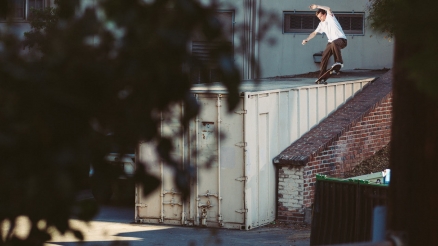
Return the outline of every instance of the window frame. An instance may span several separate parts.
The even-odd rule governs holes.
[[[0,18],[0,23],[2,22],[6,22],[10,21],[15,22],[28,22],[28,21],[30,14],[30,6],[32,2],[35,2],[39,0],[20,0],[22,1],[24,5],[23,15],[23,17],[16,17],[15,13],[9,20],[6,16],[6,18]],[[41,0],[41,4],[42,4],[41,8],[44,9],[47,5],[46,0]],[[16,12],[16,8],[14,5],[14,12]]]
[[[315,20],[316,18],[319,24],[319,20],[315,15],[315,11],[284,11],[283,14],[282,26],[282,30],[283,34],[291,34],[295,35],[298,34],[307,35],[313,32],[317,27],[317,25],[312,29],[300,29],[303,31],[295,31],[298,29],[295,29],[289,28],[288,32],[286,29],[286,25],[287,15],[289,15],[314,16]],[[346,17],[362,17],[362,29],[360,30],[352,30],[344,29],[344,27],[343,26],[343,30],[346,36],[364,36],[365,34],[365,12],[333,12],[339,22],[339,18]]]

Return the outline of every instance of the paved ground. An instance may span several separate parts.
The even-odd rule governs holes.
[[[305,246],[309,245],[310,228],[299,228],[282,224],[277,224],[254,229],[249,231],[187,227],[159,225],[145,224],[134,224],[134,205],[130,206],[129,202],[119,203],[113,202],[110,205],[102,206],[98,215],[91,223],[87,224],[74,220],[71,221],[72,226],[83,231],[85,238],[85,242],[79,243],[73,236],[69,235],[62,236],[55,233],[53,240],[45,245],[60,245],[64,246],[83,245],[130,245],[134,246],[141,245],[160,245],[181,246],[188,245],[192,246],[205,245],[279,245],[283,246],[288,245]]]

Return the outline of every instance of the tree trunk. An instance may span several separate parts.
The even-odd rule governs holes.
[[[405,239],[408,245],[438,245],[438,182],[436,178],[438,171],[438,100],[420,91],[417,86],[415,81],[408,77],[408,69],[404,64],[420,49],[411,42],[396,38],[394,63],[393,104],[393,117],[390,164],[391,171],[390,192],[389,199],[388,230],[392,231]],[[436,62],[429,59],[424,62]]]

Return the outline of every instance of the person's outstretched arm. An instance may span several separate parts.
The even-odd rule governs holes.
[[[315,31],[311,33],[307,38],[302,41],[302,45],[304,45],[311,39],[315,37],[317,33]]]
[[[313,4],[308,7],[311,9],[322,9],[328,12],[326,13],[332,15],[332,11],[331,11],[330,7],[324,6]]]

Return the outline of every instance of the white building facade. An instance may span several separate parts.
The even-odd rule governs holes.
[[[319,70],[319,63],[314,61],[314,55],[323,51],[327,43],[326,35],[318,35],[304,46],[300,43],[318,26],[318,19],[314,16],[315,11],[308,8],[314,2],[299,0],[219,0],[218,15],[227,32],[231,32],[231,41],[235,48],[235,60],[241,69],[242,79],[262,78],[300,74]],[[380,69],[392,67],[394,42],[386,38],[384,34],[374,31],[369,25],[367,6],[368,0],[327,0],[316,4],[329,6],[335,14],[342,26],[347,37],[348,45],[342,52],[344,63],[344,70],[359,69]],[[30,30],[28,19],[31,8],[41,8],[54,6],[54,0],[16,0],[15,15],[13,23],[13,29],[20,37],[25,32]],[[0,19],[0,30],[6,28],[6,19]],[[96,4],[94,0],[85,0],[83,5]],[[195,39],[191,46],[194,51],[199,46]],[[213,0],[199,0],[206,4],[210,4]],[[256,73],[256,63],[261,73]],[[270,15],[277,19],[268,18]]]
[[[315,2],[299,0],[220,0],[219,12],[228,12],[231,19],[224,24],[227,26],[233,24],[233,43],[236,50],[236,62],[241,66],[243,79],[262,78],[300,74],[319,70],[319,63],[314,61],[314,54],[322,52],[328,42],[325,35],[318,35],[304,46],[301,43],[309,34],[315,30],[319,22],[315,15],[315,11],[308,8],[313,3],[330,7],[341,24],[347,37],[348,45],[342,52],[344,63],[344,70],[361,69],[377,69],[392,68],[394,42],[381,33],[373,30],[369,24],[367,6],[368,0],[328,0],[321,2]],[[253,63],[248,61],[251,56],[259,66],[261,72],[257,76]],[[273,14],[276,20],[266,17]],[[266,26],[271,26],[267,31],[262,30]],[[261,34],[265,35],[265,39],[260,39]],[[205,3],[211,2],[204,0]]]

